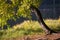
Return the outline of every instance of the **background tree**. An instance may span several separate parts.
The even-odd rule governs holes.
[[[40,3],[41,5],[42,0],[0,0],[0,27],[4,27],[2,26],[7,25],[7,20],[14,19],[15,21],[16,17],[18,18],[22,16],[23,17],[28,17],[29,19],[31,11],[30,10],[30,6],[31,4],[37,7],[39,7]]]

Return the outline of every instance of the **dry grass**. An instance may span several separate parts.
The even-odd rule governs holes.
[[[27,20],[29,21],[24,21],[23,23],[19,24],[13,26],[13,28],[10,28],[6,30],[0,30],[0,40],[4,40],[8,38],[13,38],[22,36],[27,35],[42,34],[46,33],[42,30],[41,25],[38,25],[40,24],[36,21],[29,20],[31,21]],[[48,20],[44,20],[47,25],[52,29],[56,31],[60,31],[60,19],[56,20],[54,20],[48,19],[50,20],[46,19]]]

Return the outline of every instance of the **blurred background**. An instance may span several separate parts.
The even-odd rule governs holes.
[[[36,35],[37,34],[37,35],[44,35],[45,34],[45,31],[42,28],[38,21],[37,21],[37,18],[36,15],[34,13],[31,13],[31,16],[32,16],[31,19],[28,18],[26,17],[22,17],[18,11],[19,14],[18,14],[18,17],[16,17],[17,16],[9,12],[14,12],[16,14],[15,12],[17,11],[17,10],[20,11],[23,9],[22,13],[21,14],[24,14],[23,16],[26,16],[24,12],[25,12],[25,9],[28,9],[26,8],[24,9],[23,7],[24,7],[24,5],[26,5],[28,2],[26,2],[26,1],[29,1],[29,0],[26,0],[24,2],[26,2],[26,4],[25,3],[22,3],[22,8],[19,8],[19,10],[18,10],[18,5],[17,4],[19,3],[19,1],[21,1],[21,0],[17,0],[17,1],[13,0],[12,2],[14,3],[15,1],[17,4],[16,5],[14,4],[14,7],[12,7],[13,5],[11,5],[11,3],[10,4],[8,4],[9,3],[9,0],[8,0],[8,3],[7,3],[8,5],[7,6],[5,5],[6,3],[4,3],[6,1],[2,0],[0,3],[5,4],[1,6],[0,6],[1,8],[0,10],[2,9],[2,13],[0,13],[0,14],[3,14],[3,15],[1,15],[2,17],[0,17],[0,24],[1,26],[0,26],[0,40],[15,40],[16,37],[16,40],[20,39],[22,35],[22,37],[26,35]],[[53,30],[58,32],[60,32],[60,0],[43,0],[42,4],[38,8],[40,11],[41,12],[44,21],[48,27],[52,29]],[[37,2],[40,2],[40,0],[38,0],[38,1],[37,0],[32,0],[32,1],[30,0],[32,2],[35,1],[37,5]],[[28,14],[29,17],[29,11],[26,10],[26,14]],[[6,14],[3,13],[7,12]],[[20,4],[19,6],[21,6]],[[5,9],[3,9],[5,7]],[[8,16],[6,17],[6,15]],[[6,19],[8,19],[7,21]],[[6,9],[6,8],[8,8]],[[7,10],[7,9],[9,9]],[[12,9],[14,9],[12,10]],[[9,11],[9,10],[11,10]],[[8,14],[10,14],[8,15]],[[13,15],[11,16],[11,15]],[[15,19],[13,20],[13,19]],[[37,2],[36,2],[37,1]],[[3,2],[3,3],[2,3]],[[35,3],[34,4],[35,4]],[[10,5],[10,6],[9,6]],[[16,6],[17,5],[17,6]],[[5,7],[6,6],[6,7]],[[11,6],[11,7],[10,7]],[[26,6],[25,7],[26,7]],[[19,15],[20,15],[20,16]],[[21,17],[20,16],[21,16]],[[15,17],[15,18],[14,17]],[[16,18],[16,19],[15,18]],[[6,24],[5,24],[6,23]],[[22,39],[23,39],[23,38]]]
[[[44,0],[42,4],[41,4],[39,8],[42,14],[43,18],[52,19],[58,19],[60,15],[60,0]]]

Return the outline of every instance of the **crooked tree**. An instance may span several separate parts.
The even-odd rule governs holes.
[[[39,9],[33,5],[30,6],[31,12],[34,12],[37,18],[39,23],[40,23],[43,30],[45,30],[46,34],[58,33],[54,31],[47,26],[44,21],[42,17],[41,13]]]
[[[0,27],[4,28],[2,27],[5,25],[7,25],[7,20],[11,19],[15,19],[13,20],[17,19],[15,17],[19,18],[19,17],[23,16],[21,17],[26,17],[30,18],[30,14],[31,12],[30,8],[33,9],[35,9],[31,11],[35,11],[34,10],[36,11],[34,12],[37,16],[39,24],[40,23],[40,21],[43,26],[42,28],[46,31],[46,30],[50,32],[54,31],[48,28],[48,27],[44,22],[41,15],[40,10],[39,12],[38,8],[42,2],[44,0],[0,0]],[[32,6],[31,5],[31,4],[35,6],[34,7]]]

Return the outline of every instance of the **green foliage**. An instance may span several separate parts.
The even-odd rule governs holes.
[[[39,4],[43,1],[41,0],[12,0],[9,2],[6,0],[0,0],[0,24],[1,28],[2,26],[7,24],[6,21],[10,19],[15,19],[15,15],[17,17],[23,16],[21,17],[26,17],[30,18],[30,12],[31,14],[29,7],[30,9],[30,6],[31,4],[37,7],[39,6]]]

